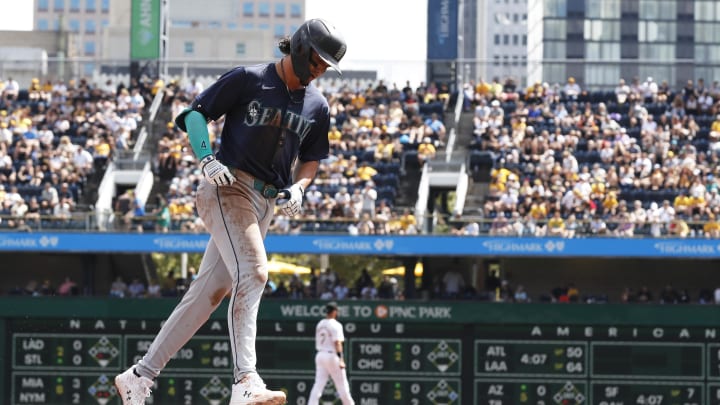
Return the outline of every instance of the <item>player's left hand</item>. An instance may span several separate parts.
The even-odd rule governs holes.
[[[304,194],[304,189],[299,183],[295,183],[289,189],[281,190],[280,194],[290,195],[286,200],[280,202],[280,208],[285,215],[289,217],[293,217],[299,213],[301,208]]]

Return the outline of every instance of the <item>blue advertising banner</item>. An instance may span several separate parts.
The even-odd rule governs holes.
[[[458,0],[428,0],[427,55],[427,60],[441,60],[456,59],[458,54]]]
[[[298,254],[362,254],[397,256],[441,256],[460,255],[467,256],[558,257],[679,258],[720,258],[720,240],[706,239],[659,239],[583,238],[579,239],[435,236],[343,236],[306,234],[293,236],[285,235],[269,235],[266,240],[267,251],[271,253]],[[177,253],[202,253],[209,239],[207,234],[72,233],[0,233],[0,252],[104,253],[147,253],[154,252]]]

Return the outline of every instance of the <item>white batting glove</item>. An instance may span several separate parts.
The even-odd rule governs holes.
[[[298,183],[292,185],[289,189],[283,190],[285,194],[289,193],[289,199],[280,202],[280,208],[283,213],[289,217],[293,217],[299,213],[301,208],[304,194],[304,190],[302,186]]]
[[[231,185],[236,180],[235,176],[231,173],[229,168],[216,159],[213,155],[209,155],[201,160],[201,169],[206,179],[217,186],[224,186]]]

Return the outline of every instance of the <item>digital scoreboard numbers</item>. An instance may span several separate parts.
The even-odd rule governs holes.
[[[64,370],[70,369],[77,370],[92,370],[112,368],[117,369],[121,366],[121,335],[62,334],[33,334],[17,333],[12,335],[13,363],[13,368],[18,370],[23,369],[39,370],[43,369]]]
[[[172,357],[165,370],[170,371],[197,371],[201,369],[205,371],[222,370],[229,370],[232,366],[232,355],[228,339],[222,336],[210,336],[200,335],[194,337]],[[148,350],[155,336],[147,335],[125,335],[125,341],[126,347],[124,365],[129,365],[137,363]]]
[[[400,339],[372,338],[349,338],[350,352],[349,373],[355,373],[404,374],[430,375],[434,374],[455,375],[460,375],[462,354],[461,341],[457,339],[414,339],[404,338]]]
[[[504,405],[521,404],[548,405],[552,404],[573,405],[588,404],[587,382],[583,380],[543,380],[539,381],[523,379],[476,379],[475,384],[475,396],[477,405]]]
[[[450,322],[447,326],[424,322],[349,319],[344,322],[347,371],[351,392],[357,404],[500,405],[720,405],[720,327],[586,326],[580,318],[566,324],[527,325],[519,322],[498,324]],[[148,350],[163,320],[158,317],[145,319],[24,317],[5,321],[0,405],[78,404],[119,405],[120,400],[112,382],[113,377],[138,361]],[[225,319],[211,320],[173,357],[156,381],[147,405],[228,405],[232,390],[232,353]],[[258,370],[269,388],[286,391],[289,404],[306,405],[314,382],[315,353],[314,330],[317,320],[291,316],[259,321],[256,345]],[[341,405],[331,380],[324,388],[320,404]]]
[[[520,376],[553,377],[565,376],[582,377],[587,375],[588,363],[587,342],[577,341],[533,341],[511,340],[475,340],[475,376]]]
[[[32,404],[72,404],[93,405],[120,404],[119,397],[113,384],[114,372],[101,374],[87,373],[16,372],[12,374],[11,405]],[[192,374],[165,372],[155,380],[151,395],[146,402],[150,404],[196,405],[200,404],[217,405],[228,405],[231,396],[233,379],[230,373],[214,374]],[[275,390],[283,390],[295,403],[302,404],[307,403],[314,379],[314,375],[298,376],[276,375],[263,378],[267,385]],[[330,382],[321,399],[323,403],[332,403],[335,398],[334,388]]]
[[[461,340],[434,338],[425,339],[401,338],[390,339],[386,338],[358,338],[349,338],[350,357],[348,364],[348,373],[350,377],[351,390],[356,403],[368,405],[401,404],[420,405],[418,404],[447,405],[462,404],[462,387],[460,378],[463,358]]]
[[[232,392],[233,379],[231,372],[224,372],[220,374],[212,374],[198,373],[194,374],[180,373],[163,373],[158,378],[152,390],[152,404],[213,405],[228,405]],[[263,376],[264,381],[271,389],[284,391],[289,398],[293,398],[293,403],[307,403],[314,379],[313,375],[299,376],[279,376]],[[331,396],[326,395],[320,398],[326,400],[333,400]]]
[[[702,383],[670,381],[592,381],[592,403],[598,405],[701,405],[706,403],[704,399],[705,395]]]
[[[258,336],[256,342],[256,350],[258,361],[258,367],[261,371],[276,372],[293,372],[308,367],[308,364],[314,364],[314,356],[315,352],[314,339],[309,337],[276,337]],[[224,336],[210,336],[200,335],[194,337],[173,356],[166,367],[167,371],[208,371],[219,370],[228,371],[232,369],[232,356],[229,339]],[[147,352],[154,337],[147,335],[129,335],[125,337],[127,346],[125,364],[135,364]]]
[[[416,378],[398,377],[379,377],[363,376],[363,377],[350,377],[351,392],[356,404],[373,405],[399,404],[416,405],[440,405],[463,404],[461,392],[461,382],[459,378],[434,378],[420,377]]]
[[[11,405],[32,404],[115,404],[119,402],[112,380],[116,373],[60,372],[43,372],[22,371],[12,373],[10,391]]]

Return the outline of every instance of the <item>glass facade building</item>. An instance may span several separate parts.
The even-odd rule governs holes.
[[[720,36],[720,2],[711,0],[530,0],[528,6],[528,79],[564,83],[570,75],[588,88],[613,88],[620,78],[644,80],[648,76],[667,81],[671,86],[680,86],[690,79],[718,77],[720,65],[720,47],[716,41]]]

